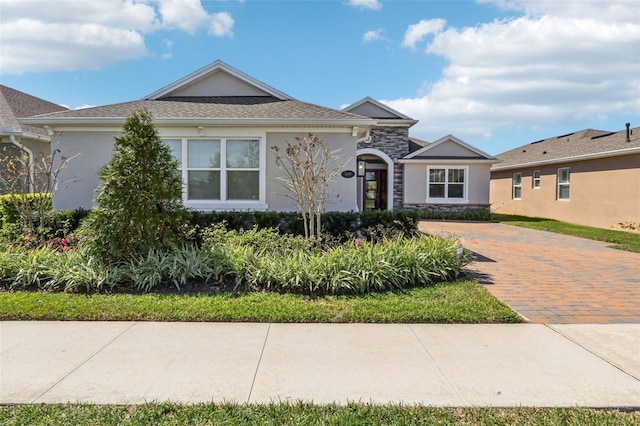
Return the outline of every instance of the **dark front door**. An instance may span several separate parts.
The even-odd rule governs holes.
[[[363,202],[364,210],[387,210],[387,171],[385,170],[370,169],[365,171],[364,184],[364,190],[363,192],[364,198]]]

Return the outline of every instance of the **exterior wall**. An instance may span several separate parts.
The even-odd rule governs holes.
[[[640,223],[640,154],[609,158],[549,165],[504,171],[495,171],[491,173],[491,200],[493,212],[547,218],[584,225],[605,228],[613,227],[620,223],[627,222]],[[557,200],[557,169],[570,166],[570,200]],[[520,200],[512,200],[512,174],[518,172],[522,173],[522,195]],[[535,170],[541,171],[541,187],[533,190],[532,175]]]
[[[408,127],[392,127],[375,127],[371,129],[370,134],[372,141],[369,143],[359,142],[356,148],[361,149],[370,148],[377,149],[387,154],[394,162],[394,170],[389,172],[393,172],[394,182],[394,186],[393,190],[394,194],[393,205],[394,208],[402,208],[404,187],[404,169],[402,165],[397,163],[397,160],[404,157],[409,154],[408,133]]]
[[[443,209],[446,205],[448,210],[458,211],[465,208],[472,208],[485,207],[489,205],[490,199],[489,191],[490,191],[490,164],[467,164],[468,169],[467,186],[467,193],[468,199],[466,203],[439,204],[426,202],[427,194],[427,167],[446,166],[441,162],[430,164],[426,161],[423,163],[410,163],[404,164],[406,178],[403,205],[404,208],[420,208],[439,209]],[[453,164],[449,166],[460,166],[460,164]]]
[[[66,131],[61,135],[52,137],[52,142],[67,156],[81,154],[78,158],[73,159],[60,174],[61,181],[65,182],[59,189],[53,200],[54,209],[92,208],[96,189],[99,185],[98,171],[108,162],[113,152],[114,137],[121,133],[115,131],[105,132],[88,132]],[[295,136],[305,137],[309,133],[275,132],[251,129],[250,134],[259,133],[266,134],[266,199],[268,210],[283,211],[296,210],[295,202],[279,194],[283,194],[287,191],[275,178],[283,173],[275,166],[275,156],[270,147],[276,145],[284,147],[287,140],[293,142]],[[356,199],[356,179],[336,175],[329,187],[329,197],[325,205],[326,210],[350,211],[357,210]],[[316,133],[327,145],[330,150],[342,149],[340,153],[346,163],[342,170],[356,170],[355,149],[355,139],[349,133]],[[187,129],[159,129],[163,137],[179,136],[184,137],[200,137],[195,127]],[[228,130],[217,129],[203,137],[213,137],[232,133]]]
[[[301,137],[308,136],[308,133],[267,132],[267,145],[266,168],[267,179],[266,184],[268,209],[276,211],[292,211],[297,210],[295,202],[282,194],[288,194],[287,189],[276,178],[284,176],[283,172],[276,167],[275,154],[270,148],[275,145],[284,148],[287,141],[294,143],[296,136]],[[345,178],[339,174],[333,178],[329,186],[328,197],[324,207],[326,211],[357,211],[357,177]],[[338,154],[341,158],[331,165],[330,170],[341,164],[346,163],[341,169],[356,172],[356,148],[355,138],[349,133],[314,133],[321,139],[331,151],[341,149]]]

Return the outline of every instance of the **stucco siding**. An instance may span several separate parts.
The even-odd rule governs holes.
[[[425,204],[427,195],[427,169],[429,166],[436,167],[446,167],[442,164],[414,163],[404,164],[406,177],[405,181],[404,204]],[[482,164],[476,165],[472,164],[468,166],[467,186],[468,204],[479,205],[485,205],[489,204],[489,191],[490,165],[486,164]],[[449,167],[465,167],[458,165],[453,165]]]
[[[623,222],[640,222],[640,154],[607,158],[503,171],[494,171],[491,175],[491,192],[492,212],[549,218],[572,223],[605,228],[613,227]],[[557,178],[558,168],[570,167],[570,200],[557,200]],[[512,200],[512,175],[518,172],[522,173],[522,195],[520,200]],[[538,169],[541,175],[540,188],[534,190],[532,174]]]
[[[429,148],[425,153],[425,155],[439,157],[469,157],[482,158],[480,155],[453,141],[449,140],[448,141]]]
[[[301,137],[309,136],[307,133],[267,132],[267,141],[266,171],[267,177],[266,188],[268,209],[278,211],[292,211],[297,209],[295,202],[284,195],[289,193],[277,177],[284,177],[284,172],[276,167],[275,154],[270,147],[277,146],[284,149],[287,141],[294,143],[296,136]],[[358,211],[356,192],[357,188],[357,181],[355,177],[345,178],[339,174],[332,179],[329,188],[328,196],[325,206],[326,211]],[[341,164],[346,163],[342,170],[356,171],[356,145],[355,138],[346,133],[316,133],[331,151],[342,149],[337,155],[341,158],[333,163],[331,169]]]

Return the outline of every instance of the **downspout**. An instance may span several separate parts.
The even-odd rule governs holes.
[[[33,152],[28,148],[16,140],[15,135],[11,134],[9,137],[11,143],[20,149],[26,152],[28,156],[29,174],[29,189],[30,193],[34,193],[34,175],[33,156]]]

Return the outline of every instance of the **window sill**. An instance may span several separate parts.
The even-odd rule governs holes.
[[[469,200],[467,199],[462,199],[448,198],[450,199],[442,198],[429,198],[425,200],[425,203],[430,204],[469,204]]]
[[[231,201],[223,202],[201,201],[192,201],[184,201],[185,207],[200,211],[234,211],[232,210],[241,211],[245,210],[248,211],[265,211],[269,208],[267,203],[256,201]]]

